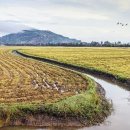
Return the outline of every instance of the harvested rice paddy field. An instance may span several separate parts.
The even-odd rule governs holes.
[[[52,65],[35,60],[22,57],[18,55],[15,55],[12,51],[17,49],[21,49],[21,47],[0,47],[0,126],[13,125],[28,125],[29,120],[34,122],[39,119],[42,120],[38,115],[42,115],[47,114],[48,116],[63,117],[63,118],[68,117],[82,117],[87,118],[87,125],[96,123],[101,122],[104,118],[108,114],[109,104],[104,97],[97,91],[97,87],[96,83],[89,78],[77,72],[72,71],[65,69]],[[59,48],[42,48],[22,47],[23,51],[21,51],[29,54],[42,56],[53,58],[52,55],[57,57],[57,58],[61,58],[62,56],[58,57],[61,53]],[[62,59],[65,60],[63,55]],[[34,123],[30,125],[36,125]],[[59,50],[58,54],[56,52]],[[37,118],[34,116],[37,115]],[[64,51],[64,49],[61,50]]]
[[[130,48],[89,48],[81,47],[76,48],[70,47],[45,47],[41,48],[37,47],[33,47],[31,48],[27,48],[20,51],[22,52],[31,55],[47,58],[70,64],[79,66],[87,68],[93,71],[103,72],[107,74],[111,74],[115,76],[115,78],[121,81],[125,81],[126,79],[130,84]]]

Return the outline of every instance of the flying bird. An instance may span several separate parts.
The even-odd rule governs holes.
[[[126,26],[128,26],[128,22],[127,24],[119,22],[117,22],[117,25]]]

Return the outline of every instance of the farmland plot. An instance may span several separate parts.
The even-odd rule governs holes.
[[[99,71],[102,72],[114,75],[117,79],[122,80],[128,80],[130,83],[130,48],[97,48],[91,47],[93,48],[81,47],[76,47],[78,48],[70,47],[47,47],[40,48],[31,47],[33,48],[28,47],[30,48],[22,49],[21,52],[31,55],[47,58],[59,61],[65,63],[66,63],[83,67],[88,68],[91,70]]]
[[[82,74],[74,71],[62,68],[46,63],[36,60],[25,58],[19,55],[12,53],[13,50],[22,48],[12,47],[1,47],[0,50],[0,126],[17,125],[29,125],[34,126],[38,123],[41,122],[40,126],[52,126],[51,120],[53,116],[55,117],[57,121],[62,123],[62,120],[57,120],[62,117],[65,121],[69,118],[75,118],[71,121],[78,121],[80,126],[82,126],[81,120],[85,120],[85,124],[88,125],[96,124],[103,121],[109,115],[110,111],[110,105],[102,91],[98,91],[101,89],[93,80]],[[47,115],[48,117],[50,120],[46,120],[46,118]],[[49,122],[45,125],[45,121]],[[36,123],[34,125],[33,121]],[[78,123],[73,123],[76,125]],[[27,123],[31,122],[31,124]],[[54,125],[58,125],[57,123]]]
[[[43,102],[41,103],[50,102],[54,102],[64,98],[70,96],[77,94],[81,91],[85,91],[87,88],[88,82],[81,76],[70,71],[66,70],[44,63],[44,64],[40,62],[32,60],[25,59],[18,56],[16,56],[12,55],[10,50],[6,50],[2,49],[1,51],[0,49],[0,102],[2,103],[29,102]]]

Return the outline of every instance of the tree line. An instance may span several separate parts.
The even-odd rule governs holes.
[[[120,41],[118,42],[113,42],[113,43],[108,41],[102,42],[104,41],[99,42],[93,41],[89,43],[88,42],[74,43],[54,43],[56,44],[52,43],[43,43],[31,44],[27,43],[21,44],[5,44],[3,45],[10,46],[71,46],[74,47],[72,46],[83,47],[130,47],[130,43],[121,43]]]

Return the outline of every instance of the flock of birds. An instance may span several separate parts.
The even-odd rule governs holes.
[[[128,23],[124,24],[126,23],[123,23],[117,22],[117,25],[126,26],[128,26]]]

